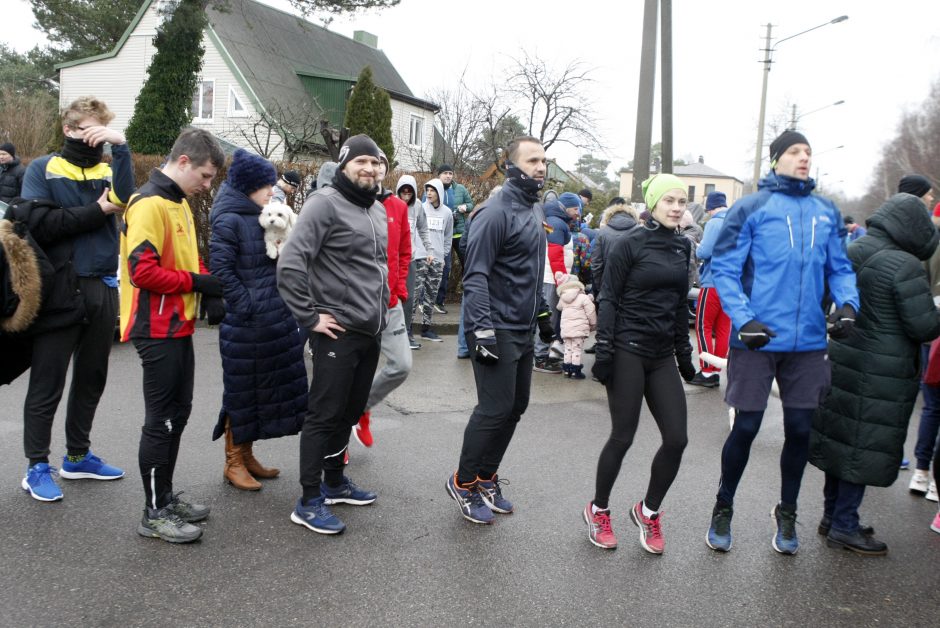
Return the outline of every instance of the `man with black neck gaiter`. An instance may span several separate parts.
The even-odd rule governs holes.
[[[300,447],[300,480],[303,491],[290,520],[321,534],[339,534],[346,526],[328,507],[334,504],[368,505],[376,500],[376,495],[353,484],[343,473],[343,461],[352,428],[365,410],[379,356],[381,334],[386,325],[390,297],[387,262],[388,228],[386,210],[377,199],[380,150],[372,139],[362,134],[349,138],[340,150],[338,168],[330,186],[307,198],[297,222],[278,259],[278,291],[300,325],[312,332],[310,342],[314,357],[308,409],[302,429]]]
[[[507,149],[506,182],[501,191],[474,213],[466,249],[466,266],[464,274],[464,318],[467,344],[474,356],[473,365],[478,401],[466,427],[457,471],[449,476],[445,486],[466,520],[486,525],[493,521],[493,513],[510,514],[515,508],[502,494],[498,470],[519,421],[528,406],[533,364],[533,330],[537,325],[542,341],[550,341],[553,332],[548,309],[542,297],[542,281],[547,247],[544,214],[537,203],[546,172],[545,151],[540,141],[532,136],[513,139]]]
[[[105,103],[93,97],[82,97],[68,105],[62,119],[65,142],[61,153],[38,158],[29,164],[23,182],[22,196],[26,199],[48,199],[67,212],[69,219],[57,222],[54,232],[43,233],[41,245],[55,266],[56,279],[32,328],[34,336],[32,368],[24,410],[24,446],[30,466],[21,486],[39,501],[58,501],[63,496],[53,477],[54,468],[49,465],[52,422],[63,392],[69,363],[74,358],[65,427],[67,452],[59,474],[64,479],[113,480],[124,476],[123,470],[106,464],[90,452],[90,433],[96,409],[107,379],[109,357],[118,313],[118,267],[119,239],[117,214],[121,214],[135,187],[130,151],[123,134],[106,126],[115,117]],[[104,144],[111,144],[112,163],[102,162]]]

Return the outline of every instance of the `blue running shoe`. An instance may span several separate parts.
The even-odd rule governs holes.
[[[722,552],[729,552],[732,546],[731,521],[733,514],[733,508],[730,506],[723,506],[716,503],[714,508],[710,527],[706,537],[706,543],[708,547],[714,550]]]
[[[347,526],[338,518],[325,503],[325,499],[322,495],[305,503],[303,499],[299,499],[295,508],[290,517],[293,522],[321,534],[338,534],[343,532]]]
[[[900,470],[908,470],[910,467],[910,462],[907,458],[903,458],[900,465]]]
[[[21,487],[31,495],[35,499],[42,501],[49,502],[61,500],[63,497],[62,491],[55,481],[54,477],[58,471],[47,463],[38,463],[28,468],[27,473],[21,483]]]
[[[337,487],[331,487],[324,483],[321,483],[320,488],[321,494],[325,499],[325,504],[330,505],[338,504],[342,503],[354,505],[368,505],[373,503],[377,498],[376,494],[362,489],[356,485],[348,478],[343,475],[343,483]]]
[[[448,493],[457,504],[463,517],[469,521],[480,524],[490,524],[493,520],[493,513],[484,501],[480,492],[474,487],[470,489],[460,487],[456,483],[456,473],[448,478],[445,487]]]
[[[796,554],[799,548],[799,543],[796,532],[796,509],[777,504],[770,514],[776,519],[777,527],[777,531],[772,542],[773,549],[779,553],[789,555]]]
[[[509,480],[501,480],[494,474],[491,480],[484,480],[478,477],[477,486],[484,503],[493,512],[503,514],[511,514],[514,508],[512,503],[503,497],[500,484],[509,484]]]
[[[109,465],[89,451],[86,454],[83,459],[77,462],[69,462],[67,457],[64,457],[61,469],[59,473],[62,478],[71,480],[78,479],[112,480],[122,478],[125,474],[122,469]]]

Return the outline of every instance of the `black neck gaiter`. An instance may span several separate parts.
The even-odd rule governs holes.
[[[61,156],[70,163],[81,168],[90,168],[102,162],[103,154],[104,144],[100,143],[95,147],[90,146],[80,139],[66,137],[61,153]]]
[[[520,169],[514,165],[508,165],[506,173],[507,180],[513,181],[522,191],[525,195],[527,199],[534,203],[538,201],[538,192],[543,188],[544,183],[529,177]]]
[[[367,209],[376,201],[378,187],[373,187],[368,189],[364,189],[357,186],[341,171],[337,171],[333,179],[332,184],[340,193],[345,199],[357,206]]]

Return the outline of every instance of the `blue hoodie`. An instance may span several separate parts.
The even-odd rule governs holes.
[[[827,281],[837,308],[849,303],[858,311],[859,301],[855,276],[843,244],[845,230],[840,212],[831,201],[812,194],[815,183],[812,179],[805,181],[772,173],[759,182],[759,191],[736,202],[728,213],[715,245],[711,263],[712,278],[725,312],[730,316],[733,327],[731,347],[744,348],[737,331],[748,322],[757,319],[778,334],[761,351],[777,352],[823,350],[827,348],[826,323],[822,303]]]

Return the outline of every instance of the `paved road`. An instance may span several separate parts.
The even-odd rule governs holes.
[[[418,351],[413,376],[376,411],[376,446],[369,452],[353,444],[349,475],[381,496],[370,508],[337,507],[349,530],[339,537],[320,536],[291,523],[288,517],[299,490],[297,437],[257,444],[258,458],[283,468],[282,478],[267,482],[260,493],[242,493],[222,482],[222,443],[209,441],[222,389],[215,330],[198,329],[195,408],[184,438],[176,475],[177,488],[213,507],[202,542],[183,547],[141,538],[134,531],[143,500],[135,458],[142,413],[140,367],[132,346],[115,345],[109,382],[93,435],[95,452],[130,472],[118,482],[62,481],[66,499],[53,505],[33,501],[18,486],[26,464],[21,457],[23,380],[0,390],[0,430],[5,443],[0,463],[0,503],[6,538],[0,549],[0,625],[9,626],[91,625],[95,626],[458,625],[568,626],[597,624],[691,626],[865,625],[936,626],[940,607],[937,594],[940,537],[927,528],[937,506],[907,494],[908,471],[889,489],[870,489],[862,514],[891,548],[886,558],[864,558],[828,548],[814,530],[821,512],[821,473],[810,467],[804,482],[800,533],[804,544],[796,557],[778,556],[769,546],[774,527],[768,515],[778,490],[777,458],[782,441],[779,404],[772,403],[738,494],[734,550],[723,556],[705,548],[704,539],[718,475],[718,453],[727,432],[727,416],[719,391],[688,389],[690,440],[681,472],[664,505],[665,556],[655,557],[640,549],[626,511],[643,494],[658,435],[645,409],[637,439],[613,493],[614,525],[622,546],[612,553],[590,545],[579,513],[591,496],[597,456],[609,429],[604,391],[598,384],[536,373],[533,398],[501,470],[518,511],[487,528],[463,521],[442,488],[455,465],[464,426],[474,400],[470,363],[454,359],[454,336]],[[54,429],[53,456],[64,453],[62,416]]]

